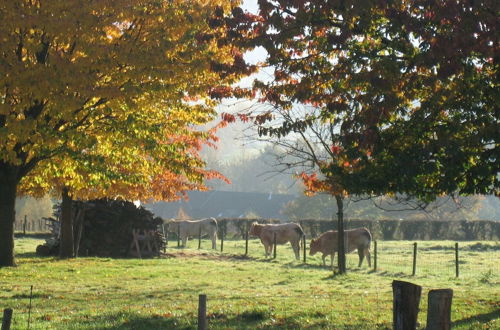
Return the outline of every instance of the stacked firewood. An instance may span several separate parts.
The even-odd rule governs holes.
[[[162,219],[154,216],[151,212],[141,207],[137,207],[130,201],[101,199],[84,202],[75,200],[72,207],[75,250],[75,254],[81,256],[118,257],[136,256],[147,257],[159,255],[164,246],[164,237],[161,229]],[[140,238],[146,236],[148,240],[147,245],[153,247],[137,254],[137,249],[145,246],[144,242],[134,242],[134,233],[148,233],[148,235],[135,235]],[[52,237],[51,241],[58,238]]]

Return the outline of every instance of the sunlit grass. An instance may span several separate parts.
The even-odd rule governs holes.
[[[222,254],[219,241],[217,250],[203,250],[210,247],[209,241],[202,241],[202,249],[198,250],[198,240],[191,240],[186,249],[178,249],[175,241],[170,241],[165,257],[150,259],[117,259],[88,257],[62,261],[52,257],[37,257],[33,252],[42,239],[26,237],[16,239],[18,267],[0,269],[0,308],[14,308],[13,329],[26,329],[29,321],[32,329],[196,329],[198,294],[208,294],[207,311],[211,329],[254,329],[259,328],[392,329],[392,280],[397,279],[419,284],[423,287],[419,318],[421,328],[425,327],[428,290],[438,288],[452,288],[454,292],[452,314],[455,329],[474,329],[479,325],[492,328],[500,327],[499,315],[500,303],[499,252],[497,243],[485,242],[471,250],[466,247],[478,242],[460,243],[460,278],[455,277],[454,242],[436,241],[418,242],[416,277],[412,275],[413,242],[378,241],[378,269],[375,273],[366,264],[357,269],[357,254],[348,254],[348,275],[335,275],[332,269],[321,267],[321,256],[307,257],[307,263],[296,261],[289,246],[278,246],[277,259],[266,259],[259,241],[250,239],[247,257],[244,241],[225,241]],[[33,289],[30,316],[30,290],[32,285]]]

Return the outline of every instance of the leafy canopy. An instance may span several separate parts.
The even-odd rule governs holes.
[[[216,12],[228,11],[234,4],[230,1],[184,1],[132,0],[83,2],[79,1],[49,2],[30,0],[4,3],[0,4],[2,47],[1,51],[0,146],[0,171],[13,173],[18,181],[23,179],[21,193],[40,195],[52,188],[71,187],[72,193],[83,198],[92,198],[103,195],[136,198],[172,199],[181,190],[203,188],[202,180],[219,174],[204,169],[198,152],[203,144],[212,144],[216,139],[213,131],[203,132],[198,127],[213,119],[215,102],[208,96],[213,86],[231,85],[240,76],[231,70],[240,52],[231,45],[221,45],[216,41],[226,33],[223,28],[209,28],[209,18]],[[219,72],[212,70],[217,65]]]
[[[492,0],[468,1],[345,1],[259,0],[259,14],[253,16],[236,9],[226,23],[232,30],[232,40],[245,47],[264,47],[268,56],[265,64],[275,69],[272,81],[256,81],[254,89],[262,99],[276,109],[289,110],[297,104],[307,104],[320,110],[320,115],[305,114],[302,118],[267,126],[262,123],[276,118],[272,109],[253,118],[260,127],[260,134],[279,138],[293,132],[300,132],[317,120],[332,127],[332,139],[325,149],[330,151],[332,162],[318,165],[320,176],[304,178],[316,190],[342,189],[350,194],[385,194],[404,193],[429,201],[442,194],[486,194],[499,192],[499,150],[498,35],[497,2]]]

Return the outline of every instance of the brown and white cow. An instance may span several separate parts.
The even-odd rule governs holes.
[[[253,222],[249,230],[249,235],[259,237],[264,246],[266,257],[270,256],[274,245],[274,237],[276,237],[276,244],[285,244],[290,241],[297,260],[300,259],[299,251],[300,247],[300,241],[304,233],[300,225],[295,223],[271,224],[258,224],[257,222]]]
[[[344,230],[345,240],[345,245],[346,253],[353,252],[356,248],[358,251],[359,259],[359,263],[358,267],[360,267],[365,256],[366,256],[368,264],[371,268],[370,250],[370,246],[372,238],[371,234],[367,228],[357,228],[350,230]],[[333,265],[334,256],[338,249],[338,232],[332,230],[323,233],[315,239],[312,239],[310,243],[310,254],[311,256],[320,251],[322,254],[323,265],[326,265],[325,259],[327,255],[331,255],[331,265]]]

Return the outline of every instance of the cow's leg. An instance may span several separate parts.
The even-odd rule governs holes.
[[[326,267],[326,258],[327,254],[323,254],[322,256],[323,266]]]
[[[269,255],[270,246],[264,242],[263,241],[265,252],[265,257],[267,258]]]
[[[211,236],[212,244],[212,249],[216,249],[216,246],[217,234],[215,231],[214,234],[213,232]]]
[[[270,258],[273,253],[274,245],[273,242],[272,244],[271,242],[268,246],[268,255]]]
[[[358,248],[358,250],[359,262],[358,267],[361,267],[362,263],[364,259],[364,249],[362,248]]]
[[[299,241],[294,241],[296,242],[291,242],[293,250],[294,250],[295,256],[297,260],[300,260],[299,245]]]
[[[369,267],[371,268],[371,257],[369,248],[365,248],[364,251],[365,256],[366,256]]]
[[[333,268],[334,259],[336,252],[333,252],[331,255],[331,267]]]

